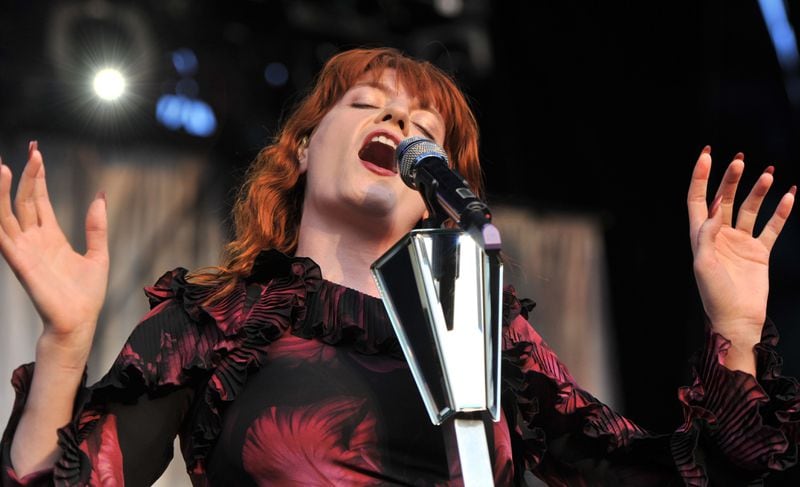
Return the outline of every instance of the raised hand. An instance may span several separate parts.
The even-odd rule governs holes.
[[[58,224],[48,196],[43,159],[35,141],[30,143],[28,161],[20,178],[12,211],[10,193],[12,174],[8,166],[0,165],[0,251],[30,297],[44,324],[44,329],[38,345],[55,349],[59,355],[59,361],[82,369],[89,352],[97,320],[104,301],[108,279],[109,259],[108,254],[106,205],[104,195],[99,194],[91,204],[86,217],[87,252],[82,255],[73,249]]]
[[[783,196],[763,230],[754,236],[754,224],[765,196],[773,183],[773,167],[768,167],[760,176],[739,209],[734,226],[733,222],[735,193],[744,170],[743,155],[739,154],[729,165],[710,208],[707,203],[707,189],[711,163],[710,147],[706,147],[698,159],[693,172],[687,199],[690,227],[690,237],[694,260],[694,271],[704,308],[714,330],[732,342],[726,366],[752,373],[756,370],[752,347],[760,341],[761,331],[765,321],[769,283],[768,265],[771,250],[791,211],[796,191],[795,185]]]

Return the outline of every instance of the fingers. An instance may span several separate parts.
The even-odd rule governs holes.
[[[707,206],[707,190],[711,164],[710,148],[706,147],[698,159],[693,172],[687,200],[690,224],[690,235],[693,253],[697,255],[698,245],[707,240],[712,242],[722,225],[732,226],[735,195],[744,170],[744,155],[739,152],[728,166],[718,189],[712,206],[717,205],[719,209],[719,227],[713,222],[714,218]],[[758,213],[773,182],[774,166],[769,166],[759,178],[742,204],[738,213],[735,228],[752,235]],[[794,202],[796,187],[794,187],[782,198],[768,223],[758,238],[767,249],[771,249],[782,229],[791,211]]]
[[[693,253],[696,249],[697,236],[701,227],[708,217],[707,196],[707,188],[711,165],[710,147],[706,146],[703,150],[696,163],[692,174],[687,197],[687,204],[689,216],[690,228],[690,237]]]
[[[693,247],[701,249],[713,249],[713,243],[722,227],[723,221],[721,207],[722,195],[718,195],[712,203],[709,212],[709,217],[701,226],[698,231],[696,242],[693,242]]]
[[[19,224],[13,212],[12,213],[10,194],[12,179],[12,175],[9,167],[0,162],[0,235],[3,238],[14,238],[21,233]]]
[[[108,261],[108,243],[107,206],[105,193],[99,192],[90,205],[86,219],[86,235],[87,249],[86,256],[91,259],[98,261]]]
[[[744,169],[743,153],[738,153],[733,160],[728,166],[715,196],[722,196],[720,207],[723,225],[732,225],[733,209],[736,191]]]
[[[46,182],[45,171],[42,154],[38,149],[36,142],[34,141],[33,149],[31,152],[30,159],[35,161],[39,169],[37,171],[33,180],[33,199],[37,216],[38,224],[44,226],[56,224],[56,218],[49,197]]]
[[[794,203],[797,187],[794,186],[781,198],[775,211],[766,225],[758,238],[767,249],[771,250],[789,216]]]
[[[29,145],[29,155],[27,163],[20,177],[14,202],[15,211],[20,228],[24,231],[29,228],[39,223],[37,214],[34,194],[36,178],[41,170],[43,174],[43,167],[41,155],[35,156],[38,152],[37,141],[32,141]]]
[[[5,249],[10,243],[10,239],[6,232],[3,230],[2,221],[2,203],[5,199],[5,191],[9,191],[6,189],[7,185],[10,189],[10,182],[11,178],[10,171],[2,164],[2,160],[0,157],[0,250],[5,255]]]
[[[736,228],[752,235],[758,213],[765,197],[774,180],[773,176],[774,166],[769,166],[761,175],[756,182],[745,200],[739,209],[737,216]]]
[[[55,214],[49,199],[42,155],[35,140],[29,144],[29,154],[28,161],[21,176],[14,202],[15,211],[12,213],[10,200],[11,174],[7,167],[3,174],[2,187],[0,191],[0,218],[3,230],[12,237],[20,232],[37,225],[57,225]]]

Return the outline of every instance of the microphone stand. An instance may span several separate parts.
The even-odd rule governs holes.
[[[435,229],[413,230],[373,264],[371,268],[402,349],[432,422],[445,428],[451,471],[451,479],[468,487],[493,485],[493,476],[485,431],[487,419],[500,420],[500,359],[502,300],[502,264],[499,257],[500,239],[496,228],[489,223],[480,233],[489,236],[488,246],[485,237],[479,242],[463,230]]]

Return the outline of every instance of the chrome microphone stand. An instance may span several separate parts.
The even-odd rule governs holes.
[[[372,265],[372,271],[405,356],[432,423],[446,427],[448,437],[457,447],[460,471],[452,474],[467,487],[493,485],[493,477],[485,430],[488,419],[500,421],[500,371],[502,292],[502,266],[498,250],[486,250],[468,234],[460,230],[427,229],[412,231]]]

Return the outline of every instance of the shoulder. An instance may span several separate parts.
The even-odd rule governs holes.
[[[123,346],[111,369],[101,382],[112,382],[121,387],[133,387],[137,385],[151,391],[164,386],[179,386],[187,383],[200,372],[213,368],[213,352],[226,338],[212,318],[205,312],[203,303],[216,289],[211,286],[202,286],[190,283],[186,279],[188,271],[180,267],[163,274],[154,285],[145,288],[151,309],[139,322]]]
[[[151,311],[143,318],[143,322],[153,315],[157,314],[172,304],[178,304],[193,320],[199,320],[202,304],[218,290],[216,285],[202,285],[189,282],[187,277],[189,274],[188,270],[182,267],[178,267],[163,274],[154,285],[145,287],[144,292],[148,299]]]
[[[248,276],[220,284],[207,284],[194,282],[185,268],[179,267],[165,273],[151,286],[145,288],[151,309],[133,331],[115,365],[117,369],[132,368],[140,374],[147,385],[182,384],[189,377],[206,371],[214,375],[225,374],[234,369],[241,376],[240,369],[249,369],[263,362],[268,344],[288,331],[297,320],[304,315],[307,294],[318,286],[320,279],[318,268],[310,259],[288,257],[276,251],[265,251],[258,255]],[[220,379],[218,383],[227,383],[231,381]],[[223,396],[232,395],[224,391]],[[224,292],[219,292],[224,285]]]
[[[535,330],[528,320],[530,312],[537,304],[532,300],[525,298],[520,299],[517,295],[516,290],[512,285],[504,286],[503,297],[503,334],[504,348],[510,348],[519,343],[540,344],[543,342],[542,338]]]

